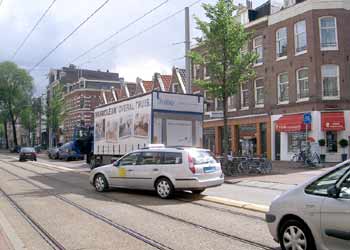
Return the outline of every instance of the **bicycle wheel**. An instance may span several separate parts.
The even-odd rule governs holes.
[[[294,154],[291,158],[291,161],[294,162],[300,161],[299,160],[299,155],[298,154]]]
[[[246,174],[247,172],[247,168],[246,166],[247,164],[243,162],[240,162],[238,165],[237,169],[238,173],[242,174]]]

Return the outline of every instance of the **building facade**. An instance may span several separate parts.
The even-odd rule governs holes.
[[[118,73],[106,72],[82,69],[78,69],[73,64],[68,67],[64,67],[61,69],[54,69],[49,72],[49,82],[47,98],[49,104],[49,99],[52,94],[52,90],[59,84],[63,85],[64,93],[63,99],[65,111],[64,120],[60,129],[61,136],[59,140],[61,143],[69,141],[73,138],[74,130],[76,127],[83,126],[93,126],[93,111],[97,106],[105,103],[111,101],[112,95],[106,94],[112,92],[116,94],[122,89],[125,84],[123,78],[120,78]]]
[[[313,151],[326,153],[326,161],[333,162],[340,161],[342,152],[348,152],[349,148],[341,149],[338,143],[340,139],[349,139],[350,135],[350,29],[346,24],[350,19],[350,1],[344,0],[291,0],[283,2],[280,6],[272,6],[270,1],[255,9],[240,6],[236,17],[245,26],[248,31],[252,31],[254,35],[245,49],[255,51],[259,56],[254,65],[256,72],[256,78],[240,86],[235,96],[231,97],[228,102],[231,150],[235,154],[243,154],[248,153],[257,155],[266,154],[269,158],[283,160],[290,160],[291,156],[305,147],[306,142],[311,143]],[[205,146],[211,149],[217,154],[222,154],[221,136],[223,127],[222,112],[223,104],[218,100],[207,97],[206,112],[204,127]],[[204,66],[193,65],[193,78],[204,78],[209,77]],[[303,117],[305,113],[311,113],[312,122],[310,126],[304,124]],[[320,148],[317,143],[321,139],[326,139],[326,147]],[[200,92],[206,96],[205,92]]]

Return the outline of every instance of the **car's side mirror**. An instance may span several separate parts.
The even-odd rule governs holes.
[[[335,186],[337,185],[332,185],[332,186],[328,188],[327,193],[329,197],[337,199],[339,196],[339,189]]]
[[[117,160],[112,164],[116,167],[120,166],[119,165],[119,161]]]

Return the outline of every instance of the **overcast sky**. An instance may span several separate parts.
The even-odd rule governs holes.
[[[90,63],[81,65],[82,68],[106,70],[117,72],[128,81],[135,81],[137,76],[145,80],[151,80],[154,72],[158,72],[170,75],[172,66],[184,67],[184,44],[172,45],[184,41],[184,11],[151,30],[126,43],[110,53],[95,60],[91,60],[95,56],[109,48],[125,40],[151,25],[194,2],[196,0],[169,0],[167,3],[141,21],[120,33],[108,42],[74,63],[78,65],[90,60]],[[34,77],[36,95],[43,92],[48,81],[46,76],[50,68],[59,68],[69,65],[73,59],[123,26],[158,5],[165,0],[131,0],[125,1],[111,0],[78,31],[36,69],[30,73]],[[14,60],[19,66],[28,69],[33,66],[80,23],[106,0],[57,0],[48,13],[16,56]],[[53,0],[4,0],[0,6],[0,61],[9,60],[18,46]],[[192,37],[198,36],[193,19],[193,14],[203,18],[203,11],[199,3],[190,9],[192,22],[191,27]],[[254,8],[267,0],[253,0]],[[203,0],[202,3],[210,3],[214,4],[217,0]],[[235,3],[242,3],[246,0],[236,0]]]

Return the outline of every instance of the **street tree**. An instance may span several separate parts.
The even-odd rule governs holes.
[[[47,123],[50,131],[52,132],[55,143],[56,145],[59,140],[59,128],[63,121],[65,116],[64,94],[63,87],[61,84],[59,84],[54,87],[53,87],[51,92],[52,92],[51,96],[49,97],[49,101],[47,109]],[[50,140],[51,142],[51,137]]]
[[[229,150],[228,119],[227,115],[228,111],[228,98],[236,94],[240,86],[253,78],[255,74],[253,64],[257,58],[256,52],[242,52],[247,45],[250,39],[252,34],[246,31],[243,25],[238,22],[234,16],[236,9],[232,0],[219,0],[215,5],[207,4],[203,4],[207,21],[201,20],[195,17],[198,28],[202,33],[202,37],[198,38],[198,46],[202,52],[196,51],[189,52],[189,55],[192,59],[194,64],[206,66],[209,79],[205,80],[198,80],[194,82],[203,89],[208,91],[210,96],[223,102],[223,118],[224,122],[223,141],[224,156],[226,163]]]
[[[28,74],[26,70],[20,68],[14,63],[7,61],[0,64],[0,100],[1,110],[6,110],[8,113],[9,121],[11,124],[13,132],[13,137],[14,145],[17,146],[18,145],[16,129],[16,124],[19,117],[23,109],[28,103],[31,98],[32,94],[33,86],[33,81],[32,77]]]
[[[0,123],[2,126],[1,133],[1,137],[4,137],[5,139],[5,143],[6,149],[9,149],[9,144],[8,135],[7,126],[9,118],[9,114],[8,114],[7,110],[0,110]]]

